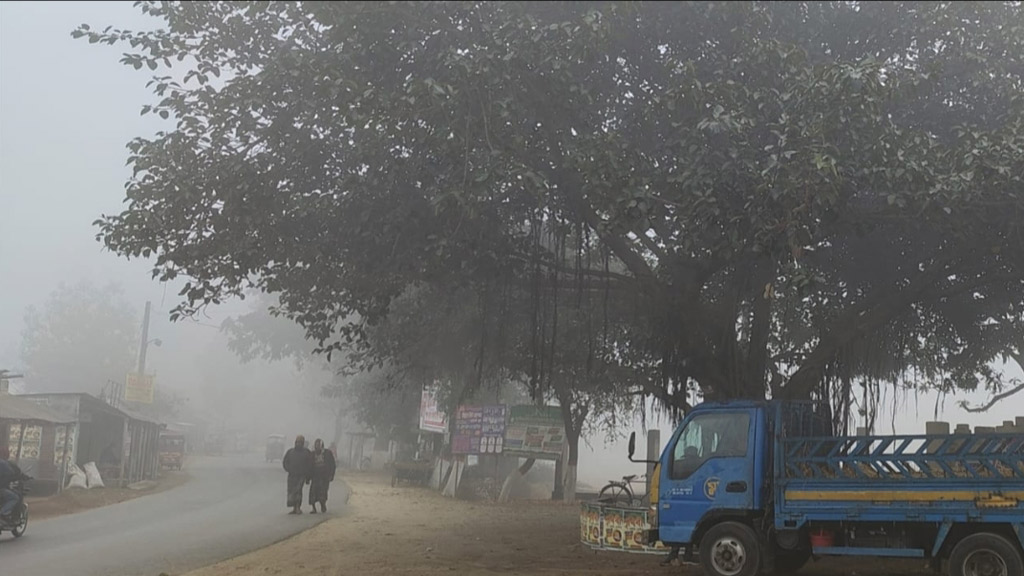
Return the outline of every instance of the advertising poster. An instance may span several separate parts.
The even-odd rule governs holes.
[[[647,533],[650,527],[647,517],[647,510],[640,508],[614,507],[593,502],[583,502],[580,511],[580,539],[583,544],[596,549],[652,554],[664,554],[668,550],[660,541],[652,545],[647,543]]]
[[[54,465],[59,471],[76,461],[76,444],[77,430],[71,424],[57,428],[57,434],[54,446]],[[62,468],[62,458],[64,463]]]
[[[492,454],[501,454],[504,448],[505,416],[506,407],[502,405],[486,405],[482,406],[460,406],[456,412],[454,431],[452,439],[452,453],[457,454],[473,455]]]
[[[133,372],[127,374],[126,378],[125,395],[125,401],[141,403],[152,404],[154,399],[154,375],[142,375]]]
[[[33,425],[18,424],[9,426],[8,445],[12,460],[26,459],[31,460],[39,459],[41,449],[42,427]],[[19,441],[21,445],[21,449],[20,454],[18,451]],[[23,436],[21,430],[23,425],[25,429]]]
[[[604,543],[606,547],[618,549],[623,548],[625,523],[624,525],[624,511],[620,509],[609,508],[605,508],[603,515],[604,535]]]
[[[509,418],[505,436],[504,452],[525,457],[553,460],[561,458],[565,444],[565,432],[560,408],[556,406],[537,407],[533,406],[512,406],[509,412]]]
[[[422,431],[437,433],[447,433],[447,419],[445,413],[440,409],[437,396],[437,388],[433,386],[425,386],[422,391],[421,396],[419,427]]]
[[[584,503],[581,508],[581,542],[591,546],[599,547],[602,541],[601,536],[601,506]]]
[[[622,515],[623,533],[622,546],[628,550],[640,551],[645,549],[646,545],[646,532],[649,527],[647,523],[644,510],[624,510]]]

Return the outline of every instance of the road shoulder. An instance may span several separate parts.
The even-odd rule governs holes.
[[[358,574],[365,576],[404,574],[427,576],[458,574],[488,574],[535,575],[539,573],[621,575],[664,574],[655,558],[590,551],[579,543],[578,507],[548,502],[532,502],[503,505],[453,500],[426,489],[407,487],[391,488],[387,478],[347,474],[344,479],[352,491],[349,505],[340,515],[301,534],[269,547],[186,574],[189,576],[215,576],[266,573],[288,576],[321,576],[325,574]]]
[[[41,498],[29,497],[27,501],[33,520],[39,520],[67,515],[116,504],[159,493],[178,487],[186,483],[190,478],[188,471],[165,471],[152,487],[145,489],[120,488],[66,489],[58,495]]]
[[[184,576],[228,576],[263,573],[285,576],[322,576],[328,574],[358,574],[362,576],[389,576],[399,574],[434,576],[457,574],[467,576],[559,574],[573,576],[655,576],[702,573],[698,567],[660,567],[660,557],[611,552],[596,552],[579,543],[578,507],[548,502],[523,502],[505,505],[452,500],[425,489],[390,486],[386,478],[350,475],[344,477],[351,490],[351,502],[340,515],[307,531],[266,548],[189,573]],[[927,568],[917,563],[879,565],[870,558],[853,565],[832,560],[818,561],[804,570],[810,575],[846,576],[880,574],[888,576],[921,575]]]

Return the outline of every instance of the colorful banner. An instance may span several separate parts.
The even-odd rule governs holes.
[[[54,444],[54,465],[60,468],[62,459],[65,455],[65,446],[67,449],[65,464],[69,463],[74,461],[75,437],[74,431],[70,425],[56,427],[56,438]]]
[[[422,391],[421,398],[419,425],[420,430],[428,432],[439,433],[447,433],[447,419],[445,413],[440,409],[437,396],[437,387],[433,386],[425,386]]]
[[[23,422],[18,424],[13,424],[9,427],[8,444],[11,459],[16,461],[21,459],[34,460],[39,459],[41,451],[42,439],[42,427],[35,425],[25,425]],[[21,430],[23,425],[25,429],[23,436]],[[21,447],[20,454],[18,449],[20,441]]]
[[[153,375],[142,375],[133,372],[127,374],[126,378],[125,397],[125,402],[133,402],[149,404],[153,404],[155,387]]]
[[[478,455],[483,454],[499,454],[503,452],[506,407],[502,405],[486,405],[484,406],[459,406],[456,412],[455,426],[452,442],[452,454]]]
[[[556,406],[512,406],[509,411],[509,419],[505,434],[504,453],[536,458],[556,460],[561,458],[565,444],[565,432],[560,408]]]
[[[592,548],[640,553],[652,553],[662,554],[668,551],[664,544],[657,542],[652,545],[648,543],[648,535],[650,528],[646,509],[608,506],[596,503],[584,502],[581,506],[580,516],[581,534],[580,538],[582,543]]]

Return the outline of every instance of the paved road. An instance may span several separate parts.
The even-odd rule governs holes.
[[[265,464],[259,455],[201,459],[186,466],[193,479],[181,487],[107,507],[30,523],[24,536],[16,541],[6,532],[0,539],[0,574],[6,576],[156,576],[163,572],[175,574],[242,554],[293,535],[339,513],[346,499],[344,484],[335,482],[331,491],[332,508],[328,516],[305,514],[301,516],[289,516],[284,504],[285,477],[279,463]]]

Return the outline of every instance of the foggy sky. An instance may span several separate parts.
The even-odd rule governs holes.
[[[138,28],[152,24],[127,2],[91,3],[0,3],[0,215],[0,276],[0,365],[18,367],[21,329],[25,307],[41,304],[60,281],[74,283],[85,278],[100,286],[112,281],[123,285],[131,301],[138,302],[139,318],[146,298],[158,305],[163,300],[164,286],[149,280],[147,263],[129,262],[102,251],[91,223],[102,214],[120,210],[127,170],[125,144],[134,136],[151,134],[160,128],[156,120],[138,115],[141,104],[149,99],[144,75],[118,63],[121,47],[98,46],[70,39],[70,30],[82,23]],[[154,314],[153,333],[159,333],[165,315]],[[167,304],[172,302],[176,290],[169,286]]]
[[[166,286],[150,280],[148,262],[128,261],[105,252],[94,239],[96,230],[91,223],[102,214],[120,211],[127,175],[125,145],[132,137],[150,135],[165,123],[154,116],[140,117],[140,106],[153,100],[145,85],[150,73],[123,66],[118,61],[124,47],[91,45],[68,35],[79,23],[135,29],[153,26],[154,20],[141,14],[130,2],[77,3],[53,2],[15,3],[3,1],[0,5],[0,280],[0,367],[20,368],[20,338],[26,306],[42,304],[59,282],[75,283],[86,279],[99,286],[113,281],[123,286],[127,299],[135,304],[140,318],[145,300],[152,300],[154,309],[150,335],[164,340],[164,347],[150,351],[148,363],[163,384],[169,383],[191,394],[200,394],[201,376],[194,373],[198,355],[209,349],[223,351],[223,338],[215,328],[226,314],[245,310],[240,304],[216,312],[201,325],[170,325],[166,311],[177,302],[177,285]],[[594,484],[638,469],[626,463],[624,441],[606,449],[602,438],[593,438],[596,453],[584,447],[579,478]],[[931,419],[935,396],[926,395],[905,404],[898,413],[898,432],[923,432],[923,422]],[[945,418],[957,422],[994,424],[1023,412],[1012,409],[1017,402],[1004,402],[986,416],[968,416],[949,399]],[[278,387],[296,377],[291,365],[237,367],[238,378],[275,382]]]

